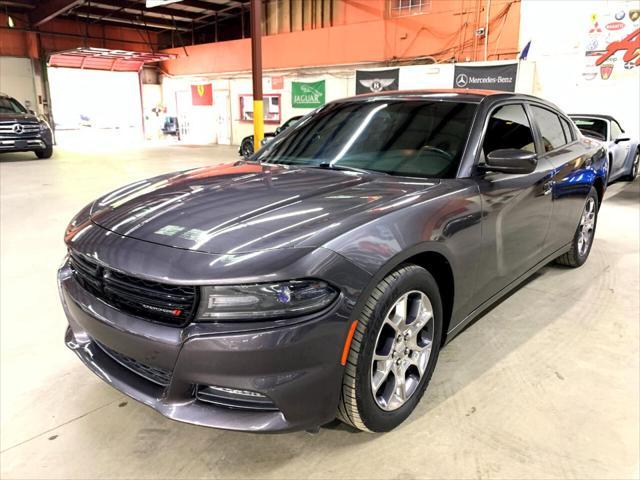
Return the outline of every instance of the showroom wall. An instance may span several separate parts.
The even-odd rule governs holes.
[[[185,142],[198,144],[213,143],[230,143],[238,145],[244,137],[253,134],[253,123],[249,120],[243,119],[242,108],[243,97],[251,94],[252,84],[250,74],[245,73],[230,76],[218,75],[184,76],[172,77],[164,74],[162,83],[164,107],[168,116],[176,116],[185,128],[183,138]],[[275,94],[278,98],[279,120],[265,123],[265,131],[271,131],[291,117],[308,113],[314,108],[296,108],[292,100],[293,82],[313,83],[324,80],[325,102],[356,95],[356,71],[387,71],[389,67],[379,66],[373,70],[369,64],[345,67],[336,67],[270,71],[264,72],[263,86],[265,98]],[[398,89],[405,90],[454,87],[454,73],[456,64],[429,64],[425,65],[409,65],[398,67]],[[515,90],[521,93],[533,93],[535,65],[531,62],[519,61]],[[196,106],[192,104],[191,87],[204,84],[212,85],[214,102],[208,106]],[[489,62],[471,62],[460,64],[466,67],[491,67],[517,64],[515,60]],[[226,124],[230,125],[230,141],[220,141],[220,131],[226,130]]]
[[[36,87],[34,81],[34,73],[31,58],[0,56],[0,92],[10,95],[15,98],[25,106],[30,109],[36,110],[37,100]]]
[[[637,134],[640,132],[640,67],[634,62],[623,62],[623,52],[619,52],[609,60],[602,71],[594,65],[594,60],[600,56],[611,42],[620,40],[640,27],[640,18],[631,12],[640,8],[637,1],[606,0],[571,2],[554,2],[553,14],[549,14],[548,2],[533,0],[522,0],[521,11],[520,45],[522,49],[531,40],[528,58],[536,63],[536,78],[533,93],[550,100],[569,113],[596,113],[609,114],[619,119],[625,129]]]

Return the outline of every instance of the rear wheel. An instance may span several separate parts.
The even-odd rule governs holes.
[[[636,153],[632,164],[628,175],[626,176],[626,180],[631,181],[635,180],[638,174],[640,159],[640,152],[637,151]]]
[[[34,152],[39,159],[47,159],[51,157],[53,153],[53,147],[52,145],[48,145],[44,148],[46,149],[38,150]]]
[[[592,186],[585,203],[578,227],[575,234],[569,251],[556,259],[556,262],[563,265],[573,267],[578,267],[584,264],[591,250],[597,222],[598,206],[598,197],[595,188]]]
[[[361,430],[377,432],[389,431],[404,421],[414,409],[422,396],[433,373],[438,356],[442,333],[442,307],[438,287],[432,276],[424,269],[415,265],[406,265],[388,275],[374,290],[362,311],[353,339],[344,375],[341,399],[338,414],[340,420]]]

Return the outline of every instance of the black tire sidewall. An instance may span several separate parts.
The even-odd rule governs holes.
[[[593,198],[595,202],[595,214],[593,232],[591,236],[589,245],[586,251],[583,255],[580,255],[578,245],[579,234],[580,228],[580,223],[579,223],[574,237],[572,246],[574,250],[577,266],[583,265],[586,261],[590,253],[591,248],[592,248],[595,236],[598,220],[598,213],[600,205],[599,205],[597,192],[593,186],[585,200],[585,207],[589,198]],[[581,219],[584,211],[584,205],[581,214]]]
[[[247,139],[242,142],[241,149],[241,151],[243,156],[247,157],[251,156],[254,153],[253,142]]]
[[[405,271],[399,278],[391,280],[392,286],[384,292],[374,308],[366,330],[362,349],[359,353],[356,370],[356,394],[358,409],[361,419],[369,430],[376,432],[389,431],[404,421],[410,414],[420,400],[436,366],[442,335],[442,304],[437,284],[431,275],[425,270],[419,267],[413,267],[409,271]],[[374,400],[370,381],[372,357],[378,334],[382,326],[386,314],[401,295],[412,290],[418,290],[423,292],[428,296],[433,308],[434,318],[434,333],[433,346],[427,368],[419,386],[412,396],[403,406],[396,410],[388,412],[381,409]]]
[[[51,157],[53,153],[53,146],[50,145],[45,147],[45,149],[41,150],[36,150],[35,153],[38,159],[47,159]]]

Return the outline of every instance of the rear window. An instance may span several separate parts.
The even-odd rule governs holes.
[[[542,138],[544,151],[549,152],[558,148],[566,144],[565,134],[558,115],[546,109],[532,105],[531,108],[534,118],[539,128]]]

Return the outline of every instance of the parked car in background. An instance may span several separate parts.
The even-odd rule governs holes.
[[[281,125],[273,132],[266,132],[262,141],[262,146],[266,144],[270,140],[279,134],[292,126],[299,120],[303,117],[301,116],[294,116]],[[244,157],[247,158],[254,154],[254,137],[255,136],[251,135],[244,138],[241,143],[239,151],[239,154]]]
[[[584,135],[603,142],[607,152],[608,164],[608,183],[620,178],[632,181],[637,177],[640,159],[640,144],[637,138],[633,138],[625,132],[618,121],[613,116],[594,114],[570,114],[569,116]]]
[[[35,153],[37,157],[43,159],[51,157],[53,152],[53,133],[48,123],[43,119],[37,117],[33,111],[28,110],[15,99],[8,95],[0,93],[0,152],[18,152],[31,151]]]
[[[531,96],[478,89],[368,94],[326,104],[268,143],[251,160],[189,170],[139,181],[99,198],[82,209],[66,228],[68,255],[58,273],[59,290],[68,322],[65,343],[89,369],[110,385],[171,418],[200,425],[253,432],[315,429],[337,417],[360,430],[387,431],[402,423],[418,404],[434,371],[440,348],[490,307],[550,261],[577,268],[587,260],[593,242],[600,203],[605,192],[606,156],[600,143],[583,137],[568,117],[550,103]]]

